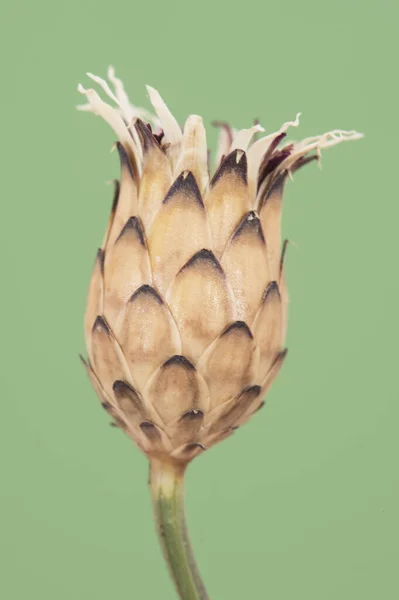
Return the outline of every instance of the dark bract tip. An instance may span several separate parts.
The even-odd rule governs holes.
[[[233,240],[240,236],[245,234],[250,233],[258,237],[263,243],[265,242],[261,223],[259,217],[255,211],[250,211],[244,216],[233,235]]]
[[[247,397],[249,394],[252,398],[256,398],[261,392],[261,386],[257,385],[252,385],[254,386],[249,386],[243,389],[239,396],[240,399],[244,394]]]
[[[126,150],[122,143],[118,141],[116,144],[119,155],[120,160],[121,172],[125,169],[127,169],[132,179],[134,179],[134,173],[132,165],[130,159]]]
[[[137,118],[135,122],[135,127],[138,133],[144,151],[148,151],[151,148],[159,147],[160,150],[161,148],[157,140],[152,132],[151,127],[146,125],[140,118]]]
[[[235,321],[227,326],[223,332],[222,331],[221,337],[226,335],[232,332],[233,331],[240,331],[245,332],[252,340],[253,336],[252,333],[250,329],[247,324],[243,321]]]
[[[247,185],[247,158],[246,154],[243,150],[237,149],[226,156],[222,161],[211,181],[211,187],[215,185],[221,178],[232,174],[238,176]]]
[[[85,368],[89,368],[89,365],[85,358],[84,358],[82,354],[79,354],[79,357]]]
[[[181,267],[180,273],[189,268],[192,268],[202,262],[207,263],[211,265],[217,269],[220,273],[225,274],[219,262],[211,250],[207,249],[202,249],[190,258],[182,268]]]
[[[180,416],[180,421],[190,421],[190,422],[194,421],[198,421],[203,419],[204,415],[203,411],[202,411],[198,409],[191,409],[182,414],[181,418]]]
[[[98,261],[100,268],[100,270],[102,274],[104,273],[104,269],[105,253],[103,249],[99,248],[97,252],[96,259]]]
[[[104,331],[108,334],[110,333],[110,329],[104,317],[100,315],[98,316],[97,316],[93,326],[93,332],[96,331]]]
[[[181,355],[175,355],[168,359],[162,366],[162,368],[167,368],[176,365],[180,366],[188,370],[194,370],[195,372],[195,366],[185,357]]]
[[[172,185],[167,194],[163,202],[166,204],[172,200],[176,195],[181,195],[185,196],[189,200],[193,200],[202,207],[204,206],[200,190],[199,189],[195,177],[191,171],[183,171],[177,178]]]
[[[186,445],[183,450],[183,454],[189,455],[198,450],[202,451],[206,451],[206,446],[203,444],[199,442],[193,442]]]
[[[128,220],[124,226],[116,241],[118,241],[124,236],[130,233],[135,233],[137,236],[142,246],[145,246],[145,242],[144,229],[141,220],[136,216],[131,216]]]
[[[119,380],[115,380],[113,384],[113,390],[116,396],[125,396],[130,394],[128,393],[132,393],[136,394],[135,390],[134,389],[130,384],[125,381]]]
[[[140,423],[140,428],[144,431],[152,431],[156,430],[156,426],[152,423],[148,421],[144,421]]]
[[[264,293],[263,298],[263,302],[270,300],[273,296],[278,296],[276,297],[280,298],[280,293],[278,285],[279,284],[275,281],[271,281],[268,285]]]
[[[133,302],[137,300],[140,296],[147,296],[152,298],[158,302],[161,306],[163,304],[163,300],[162,298],[156,290],[151,286],[147,284],[145,284],[136,290],[131,297],[129,301],[129,302]]]

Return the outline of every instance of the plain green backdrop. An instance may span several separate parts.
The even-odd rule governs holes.
[[[287,362],[268,399],[268,407],[230,439],[195,461],[188,471],[187,509],[192,539],[212,599],[319,600],[394,600],[399,597],[398,562],[398,291],[398,50],[397,41],[398,4],[389,0],[286,1],[116,2],[78,0],[22,2],[6,0],[1,10],[0,40],[1,72],[1,266],[0,597],[5,600],[107,600],[111,599],[172,600],[175,596],[155,538],[147,487],[147,462],[121,433],[109,426],[77,358],[84,348],[82,326],[86,291],[95,252],[102,239],[112,194],[105,182],[118,175],[117,157],[109,151],[115,136],[99,118],[76,112],[78,81],[87,84],[86,70],[103,76],[110,62],[125,81],[133,102],[148,106],[144,84],[157,86],[180,121],[190,112],[202,114],[208,126],[213,119],[226,119],[238,127],[247,127],[256,116],[270,132],[302,110],[301,137],[338,127],[366,132],[365,139],[325,151],[322,172],[313,165],[298,174],[287,189],[283,233],[297,244],[289,248],[288,275],[291,302]],[[210,146],[215,147],[216,132],[210,131]]]

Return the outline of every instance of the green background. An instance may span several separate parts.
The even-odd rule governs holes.
[[[148,494],[146,461],[123,435],[109,426],[76,356],[84,349],[82,325],[86,291],[95,251],[103,238],[112,192],[104,182],[118,175],[117,156],[108,152],[115,136],[101,120],[75,111],[77,82],[87,85],[86,69],[103,76],[109,63],[115,66],[136,104],[146,104],[145,83],[157,86],[180,121],[190,112],[202,114],[207,122],[222,118],[244,128],[257,116],[270,132],[302,110],[301,137],[339,127],[366,132],[365,139],[325,151],[321,173],[314,165],[299,173],[287,188],[283,233],[297,244],[289,248],[288,275],[291,302],[287,362],[270,395],[267,408],[237,434],[197,460],[189,468],[187,508],[192,538],[211,598],[222,600],[253,598],[280,600],[393,600],[399,597],[398,565],[398,335],[397,162],[398,98],[397,37],[398,6],[396,2],[289,0],[285,2],[158,2],[154,4],[120,1],[18,2],[6,0],[1,11],[1,315],[2,389],[0,431],[1,488],[0,493],[0,597],[6,600],[102,600],[125,598],[173,600],[175,595],[156,543]],[[215,146],[216,132],[210,132],[210,146]]]

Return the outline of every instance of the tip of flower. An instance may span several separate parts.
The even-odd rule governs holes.
[[[365,134],[361,132],[358,132],[354,130],[350,131],[342,131],[341,133],[349,137],[344,138],[346,139],[350,139],[352,140],[361,139],[365,137]]]
[[[298,112],[294,121],[289,121],[283,124],[284,125],[280,128],[279,133],[286,133],[287,130],[291,127],[298,127],[300,123],[300,118],[302,114],[301,112]]]
[[[147,84],[145,87],[146,87],[148,94],[151,100],[151,96],[157,97],[159,96],[159,92],[154,88],[151,86]]]
[[[150,101],[160,121],[162,127],[168,140],[172,144],[181,142],[182,136],[182,132],[180,127],[168,108],[158,91],[150,85],[146,85],[146,87]]]
[[[102,117],[114,130],[122,141],[130,147],[138,166],[139,175],[141,174],[143,154],[135,125],[137,117],[149,122],[158,131],[162,130],[164,146],[168,151],[168,157],[173,168],[182,167],[180,171],[187,170],[185,164],[180,164],[195,141],[196,147],[202,147],[201,154],[206,155],[205,131],[202,118],[197,115],[190,115],[186,121],[183,131],[158,91],[150,85],[146,85],[147,94],[156,114],[131,104],[124,88],[122,80],[116,77],[114,67],[109,65],[107,71],[108,82],[90,72],[86,74],[96,85],[87,89],[79,82],[78,92],[86,96],[86,103],[75,107],[80,111],[91,112]],[[266,131],[258,122],[246,129],[236,130],[221,122],[214,124],[222,128],[216,164],[220,165],[220,158],[237,150],[235,157],[237,164],[242,161],[245,152],[248,173],[247,179],[253,192],[257,185],[260,164],[268,150],[273,151],[276,144],[280,142],[290,127],[298,127],[302,113],[298,112],[294,120],[284,123],[279,130],[268,135],[260,135],[258,140],[255,134],[262,134]],[[300,166],[311,160],[317,159],[320,166],[321,150],[334,146],[343,141],[357,140],[363,138],[365,134],[352,130],[348,131],[339,129],[291,143],[288,151],[285,145],[286,156],[281,156],[275,173],[285,170],[289,176]],[[112,101],[112,105],[102,100],[101,95],[96,91],[97,85]],[[312,149],[315,154],[306,158]]]
[[[195,127],[195,126],[203,123],[203,118],[200,116],[195,114],[191,114],[187,119],[185,125],[185,127]]]
[[[89,103],[85,104],[76,105],[76,109],[80,111],[90,112],[91,111],[91,107]],[[91,90],[87,90],[80,82],[77,87],[77,91],[81,94],[87,96]]]
[[[87,97],[88,103],[86,104],[76,106],[77,110],[89,112],[93,112],[93,103],[96,103],[97,94],[93,88],[86,89],[80,82],[77,87],[78,92]]]
[[[149,85],[145,85],[151,103],[153,106],[155,110],[160,107],[163,107],[165,104],[163,99],[161,95],[158,91],[158,90],[151,86]]]
[[[364,135],[354,130],[343,130],[335,129],[323,134],[306,138],[299,142],[294,144],[294,150],[278,167],[279,171],[286,170],[289,172],[292,166],[298,163],[300,159],[308,155],[312,150],[315,151],[319,167],[321,167],[321,150],[332,147],[345,141],[352,141],[360,139],[364,137]]]
[[[354,130],[349,131],[345,130],[332,130],[332,131],[320,136],[318,146],[320,149],[330,147],[335,145],[343,141],[348,141],[357,140],[363,138],[365,135]]]

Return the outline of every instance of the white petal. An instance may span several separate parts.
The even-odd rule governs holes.
[[[78,107],[80,110],[89,111],[103,118],[108,123],[118,136],[119,140],[126,146],[130,148],[135,156],[138,168],[141,169],[141,159],[138,149],[131,136],[126,125],[117,110],[112,107],[101,99],[97,92],[93,89],[85,89],[80,83],[78,86],[78,91],[87,97],[89,104]]]
[[[180,153],[175,169],[175,177],[178,177],[182,172],[187,170],[192,172],[202,195],[209,182],[208,167],[208,152],[207,147],[206,134],[202,118],[197,115],[190,115],[187,119],[185,124]]]
[[[100,86],[110,99],[112,99],[114,103],[121,107],[117,97],[115,95],[110,88],[107,82],[98,76],[91,74],[93,73],[87,72],[87,76],[94,81]]]
[[[302,113],[298,113],[295,120],[284,123],[278,131],[268,135],[256,141],[249,149],[247,154],[248,164],[248,181],[252,191],[255,192],[256,188],[259,167],[265,153],[276,136],[286,132],[291,127],[297,127],[299,124],[299,118]]]
[[[289,169],[297,160],[308,153],[313,150],[320,152],[322,149],[332,147],[344,141],[349,141],[361,139],[364,135],[355,131],[334,130],[321,135],[307,138],[294,145],[294,152],[280,164],[277,171],[281,171],[285,169]]]
[[[213,124],[220,129],[216,154],[215,158],[214,165],[216,171],[220,165],[222,158],[230,153],[230,150],[233,139],[233,136],[236,131],[232,129],[228,123],[222,122],[214,122]]]
[[[112,91],[107,82],[98,76],[94,75],[91,73],[87,73],[88,76],[99,85],[111,100],[118,106],[119,110],[117,111],[128,125],[137,148],[137,153],[141,163],[143,156],[140,140],[134,127],[130,127],[135,116],[133,107],[131,107],[126,93],[123,88],[123,84],[121,80],[117,80],[122,87],[125,97],[122,98],[125,104],[127,99],[128,107],[122,105],[117,95]],[[111,67],[111,76],[113,73]]]
[[[252,127],[247,129],[243,129],[237,132],[233,140],[231,147],[230,152],[236,149],[240,149],[246,151],[247,151],[250,142],[254,134],[258,132],[265,132],[264,128],[258,124]]]
[[[119,105],[122,111],[122,115],[124,116],[126,121],[129,123],[137,116],[130,102],[127,94],[124,88],[124,85],[121,79],[117,78],[115,75],[115,69],[111,66],[109,66],[107,75],[109,80],[113,85],[114,87],[118,105]]]
[[[119,78],[116,77],[114,67],[109,66],[107,75],[109,80],[114,87],[116,97],[118,100],[122,115],[126,122],[130,123],[137,117],[152,124],[157,128],[160,126],[159,119],[152,113],[144,108],[138,107],[132,104],[131,103],[124,87],[123,81]]]
[[[161,124],[168,142],[173,145],[181,142],[183,135],[181,129],[176,120],[169,110],[158,91],[147,85],[147,90],[149,94],[150,100],[161,122]]]

